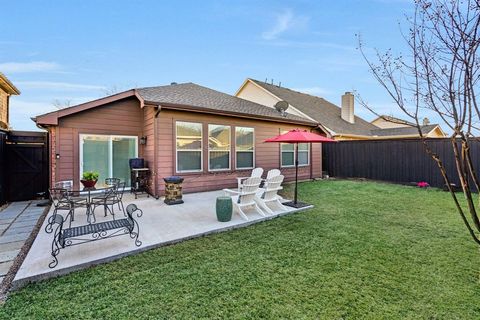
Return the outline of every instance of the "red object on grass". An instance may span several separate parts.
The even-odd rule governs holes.
[[[295,162],[295,186],[294,201],[291,203],[287,203],[286,205],[297,208],[300,208],[306,206],[306,204],[300,203],[297,202],[297,198],[298,168],[298,143],[334,143],[338,142],[338,141],[304,130],[296,129],[288,131],[288,132],[266,140],[263,142],[289,143],[296,143]]]

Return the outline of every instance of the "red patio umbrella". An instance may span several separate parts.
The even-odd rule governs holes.
[[[304,130],[294,129],[285,133],[269,139],[265,140],[265,142],[288,143],[295,143],[295,187],[294,200],[293,202],[285,203],[283,204],[293,207],[300,208],[308,205],[297,201],[298,167],[298,143],[330,143],[338,141]]]

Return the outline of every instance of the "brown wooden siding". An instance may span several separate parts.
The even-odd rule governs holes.
[[[9,123],[8,114],[8,94],[0,88],[0,128],[8,129],[8,121]]]
[[[152,190],[156,190],[155,181],[155,177],[157,173],[155,165],[155,138],[154,131],[155,111],[154,107],[150,106],[143,107],[143,136],[147,137],[147,142],[145,146],[143,146],[143,157],[151,171],[150,188]]]
[[[280,145],[275,143],[263,143],[265,139],[272,137],[286,130],[303,127],[299,126],[256,120],[252,120],[222,116],[205,115],[171,110],[162,110],[158,118],[157,138],[158,157],[157,162],[159,183],[157,189],[158,193],[162,194],[164,190],[163,176],[179,175],[185,178],[183,187],[185,192],[192,192],[214,190],[235,186],[237,176],[249,176],[252,170],[233,170],[235,162],[234,143],[232,138],[232,153],[231,162],[232,170],[219,172],[208,172],[208,161],[207,128],[208,124],[222,124],[232,126],[232,133],[235,126],[255,127],[255,166],[264,168],[265,172],[271,169],[280,167]],[[188,121],[202,123],[204,127],[203,142],[203,173],[175,173],[176,156],[175,151],[175,121]],[[299,169],[299,179],[307,179],[321,176],[321,145],[313,144],[311,148],[311,163],[314,167],[304,166]],[[295,173],[295,168],[282,168],[282,172],[285,176],[287,181],[293,181]],[[309,126],[302,128],[310,130]]]
[[[255,128],[255,166],[264,168],[265,172],[271,169],[280,167],[280,145],[275,143],[263,143],[265,139],[275,136],[283,131],[299,127],[300,126],[257,120],[253,120],[223,116],[206,115],[181,111],[162,110],[155,121],[156,109],[150,105],[141,109],[138,100],[132,98],[123,100],[60,118],[58,127],[52,129],[52,158],[58,153],[61,157],[53,163],[52,181],[69,180],[73,179],[75,184],[79,186],[79,134],[104,134],[137,136],[140,140],[142,136],[147,136],[147,142],[145,146],[139,146],[139,156],[145,158],[153,174],[152,182],[152,190],[156,190],[158,194],[162,194],[164,189],[163,178],[175,174],[175,121],[187,121],[204,123],[204,169],[202,173],[184,173],[178,174],[185,177],[184,192],[193,192],[219,189],[236,186],[236,176],[250,176],[250,170],[234,170],[235,159],[234,146],[234,126],[240,126],[251,127]],[[232,126],[232,154],[231,161],[232,170],[219,172],[208,172],[208,166],[207,127],[209,123],[216,124],[224,124]],[[321,146],[314,143],[311,147],[311,165],[299,168],[299,179],[307,179],[321,176],[322,169],[321,156]],[[285,168],[281,170],[288,181],[293,181],[295,168]],[[310,130],[310,127],[302,127]]]
[[[139,101],[135,98],[130,98],[107,104],[104,106],[70,115],[59,119],[59,124],[56,137],[56,150],[51,149],[53,154],[57,153],[61,156],[56,162],[55,181],[68,180],[73,179],[76,186],[79,186],[79,134],[86,134],[125,135],[137,136],[139,138],[143,135],[144,111],[140,108]],[[143,147],[139,147],[139,155],[143,156]]]

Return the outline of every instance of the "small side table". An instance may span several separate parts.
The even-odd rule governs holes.
[[[227,222],[231,220],[232,216],[233,207],[232,204],[232,198],[228,196],[221,196],[216,198],[216,210],[217,220],[221,222]]]

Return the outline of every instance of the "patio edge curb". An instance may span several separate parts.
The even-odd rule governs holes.
[[[20,289],[31,283],[66,275],[73,272],[78,271],[99,265],[115,261],[128,256],[134,255],[158,248],[172,245],[186,241],[232,230],[247,227],[251,225],[275,219],[284,216],[299,213],[313,208],[315,206],[311,205],[306,207],[298,209],[294,211],[286,212],[282,212],[272,216],[268,216],[252,221],[246,221],[240,224],[230,226],[208,231],[198,234],[184,237],[160,243],[138,248],[128,252],[115,255],[91,261],[66,268],[36,275],[16,280],[14,279],[11,284],[10,291],[15,291]]]

